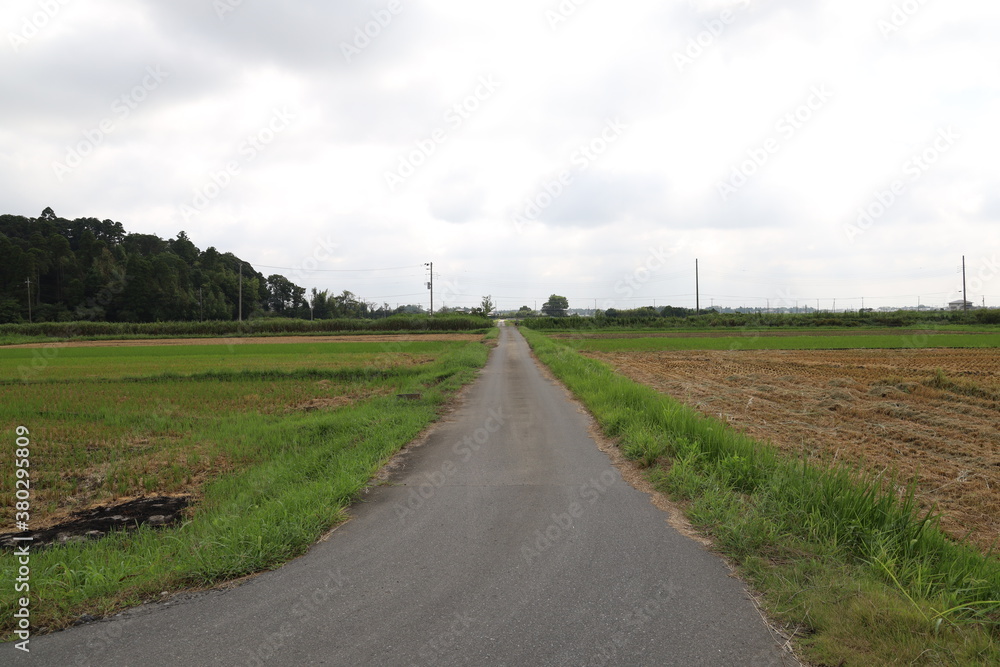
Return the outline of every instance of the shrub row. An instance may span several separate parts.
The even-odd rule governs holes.
[[[125,323],[90,321],[68,322],[49,322],[30,324],[0,324],[0,336],[31,336],[61,338],[93,337],[180,336],[230,336],[359,332],[479,331],[493,325],[487,318],[462,315],[444,316],[399,315],[381,319],[340,319],[312,320],[265,318],[242,321],[162,322],[138,323]]]

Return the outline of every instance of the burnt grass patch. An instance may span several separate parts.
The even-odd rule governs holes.
[[[110,532],[135,530],[142,525],[160,529],[180,522],[192,496],[156,496],[135,499],[120,503],[98,506],[73,512],[67,520],[42,529],[0,534],[0,551],[25,545],[25,541],[15,541],[15,538],[33,538],[28,544],[34,549],[73,542],[78,542],[103,538]]]

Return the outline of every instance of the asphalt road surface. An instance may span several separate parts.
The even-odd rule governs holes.
[[[485,370],[458,406],[422,443],[401,455],[388,483],[374,488],[353,510],[354,518],[297,560],[235,588],[181,598],[32,640],[29,655],[4,644],[0,664],[133,666],[244,665],[508,665],[512,666],[667,665],[794,665],[763,621],[742,585],[718,558],[672,528],[647,495],[630,487],[588,433],[588,419],[562,389],[539,371],[521,334],[506,326]]]

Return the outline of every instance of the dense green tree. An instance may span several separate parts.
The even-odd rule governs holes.
[[[281,315],[292,315],[294,311],[304,304],[305,288],[298,287],[284,276],[276,273],[267,278],[268,300],[269,309]]]
[[[269,313],[283,316],[309,318],[311,313],[317,318],[387,316],[404,310],[384,304],[379,309],[348,291],[334,297],[329,290],[313,290],[308,300],[306,290],[280,275],[265,277],[243,259],[210,247],[201,252],[183,230],[167,241],[152,234],[128,233],[121,223],[94,218],[62,219],[49,207],[36,218],[0,214],[0,323],[28,321],[29,280],[32,314],[34,321],[81,319],[116,321],[142,321],[212,319],[236,319],[240,313],[240,294],[244,319]]]
[[[332,300],[329,294],[329,290],[318,291],[316,288],[312,288],[310,302],[311,314],[311,318],[316,319],[327,319],[332,317],[335,309],[335,304]]]
[[[565,317],[569,306],[567,297],[552,294],[549,298],[543,305],[541,309],[543,313],[552,317]]]
[[[334,298],[336,302],[338,316],[343,317],[357,318],[364,317],[368,314],[369,308],[369,304],[359,299],[350,291],[344,290],[342,294]]]
[[[181,230],[176,238],[167,242],[172,252],[184,261],[187,265],[191,266],[195,265],[198,260],[199,253],[197,248],[189,239],[185,232]]]

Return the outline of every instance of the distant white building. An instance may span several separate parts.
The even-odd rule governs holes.
[[[951,301],[948,305],[950,310],[963,310],[967,309],[971,310],[975,308],[975,306],[972,302],[965,300],[957,300]]]

